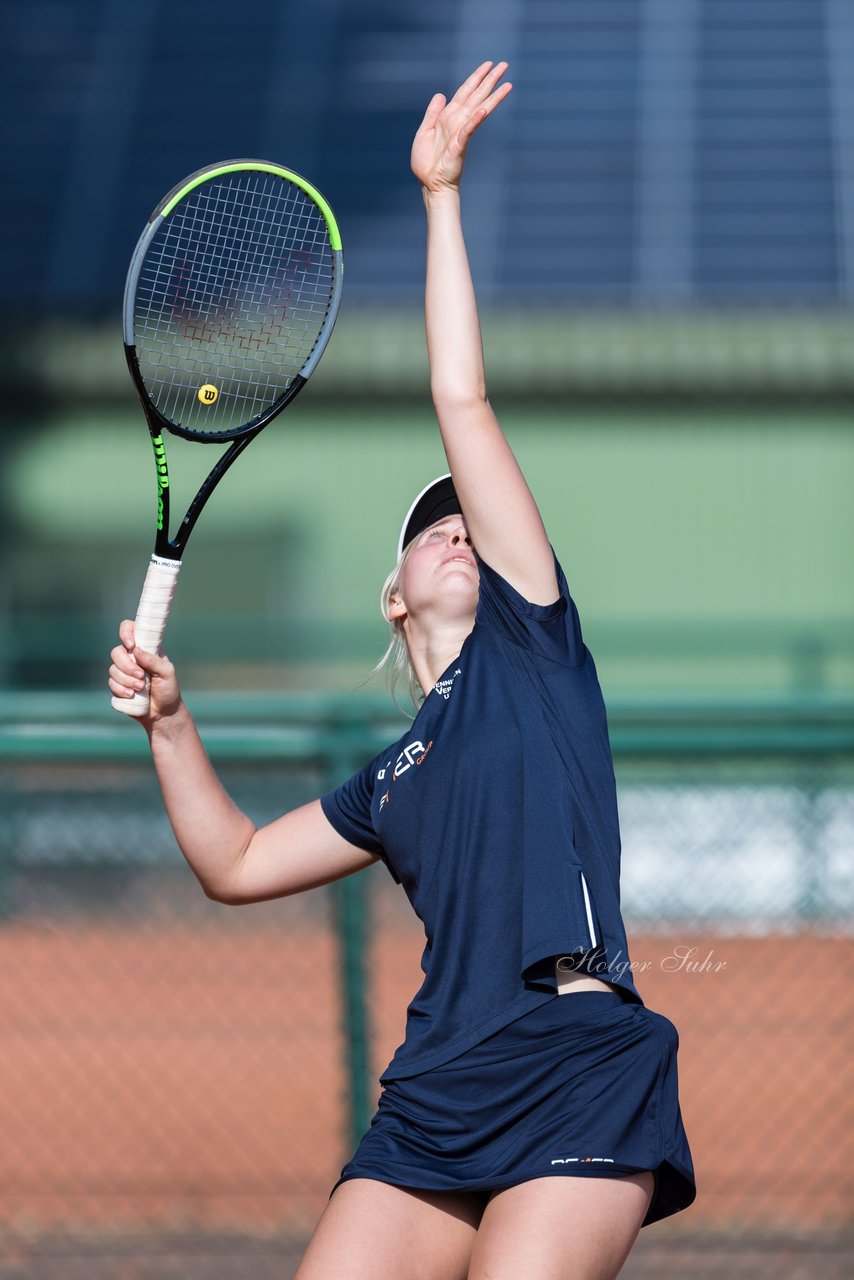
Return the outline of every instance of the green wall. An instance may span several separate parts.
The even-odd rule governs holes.
[[[822,677],[835,685],[849,678],[854,612],[850,562],[854,535],[854,431],[842,412],[672,409],[653,412],[495,405],[538,501],[573,590],[588,640],[613,684],[771,687],[792,682],[791,634],[818,636],[832,651]],[[375,620],[378,589],[393,560],[399,523],[417,489],[446,467],[429,404],[368,412],[312,406],[308,394],[255,441],[211,501],[190,544],[178,602],[186,625],[199,606],[195,584],[207,583],[204,610],[229,612],[229,594],[222,582],[226,543],[242,538],[248,554],[230,553],[241,583],[238,607],[325,639],[324,649],[340,660],[350,644],[359,663],[383,640],[382,624]],[[81,574],[99,574],[95,543],[106,559],[122,556],[108,591],[80,598],[110,613],[132,610],[150,548],[153,474],[147,433],[136,408],[111,412],[100,409],[50,419],[14,453],[3,474],[4,499],[13,539],[36,540],[42,554],[81,546]],[[176,440],[169,447],[174,503],[180,508],[215,455],[213,449]],[[255,574],[266,583],[254,604],[247,586]],[[251,548],[265,548],[266,567],[256,574]]]

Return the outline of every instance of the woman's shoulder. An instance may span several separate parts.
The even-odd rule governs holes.
[[[585,664],[588,654],[583,638],[577,609],[570,593],[565,574],[553,550],[558,595],[553,602],[542,604],[527,600],[518,589],[478,556],[480,588],[475,627],[502,640],[525,649],[535,658],[550,661],[571,668],[578,668]]]

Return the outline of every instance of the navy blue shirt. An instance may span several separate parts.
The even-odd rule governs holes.
[[[355,846],[382,857],[424,924],[423,983],[408,1008],[405,1038],[382,1080],[418,1074],[448,1061],[555,994],[554,956],[572,956],[572,967],[618,985],[630,1002],[643,1003],[633,983],[620,907],[620,842],[615,783],[604,704],[594,662],[582,639],[578,615],[560,565],[555,561],[560,598],[546,607],[528,602],[478,556],[480,587],[475,624],[460,653],[429,692],[409,730],[339,788],[321,797],[322,809],[335,830]]]

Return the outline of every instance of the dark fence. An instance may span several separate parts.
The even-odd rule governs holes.
[[[47,695],[0,700],[0,945],[3,1046],[0,1055],[0,1276],[266,1277],[287,1272],[375,1103],[377,1076],[402,1036],[405,1008],[419,981],[420,926],[382,867],[297,898],[233,909],[206,900],[175,847],[140,731],[111,716],[100,697]],[[625,1275],[843,1275],[852,1147],[847,1069],[851,1026],[850,922],[854,888],[854,702],[816,697],[735,704],[613,701],[609,713],[623,826],[623,902],[636,981],[648,1005],[670,1016],[679,1029],[682,1109],[697,1168],[699,1195],[692,1209],[641,1234]],[[196,709],[210,753],[237,801],[260,823],[336,784],[401,730],[386,700],[309,698],[199,700]]]

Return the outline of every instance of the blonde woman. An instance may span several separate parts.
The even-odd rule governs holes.
[[[602,693],[571,596],[533,498],[487,398],[478,317],[461,224],[460,185],[467,146],[474,132],[508,95],[507,64],[486,62],[449,99],[434,95],[414,140],[411,167],[422,188],[427,218],[426,324],[433,399],[450,473],[429,484],[409,507],[398,542],[398,563],[382,595],[398,650],[420,691],[418,715],[400,739],[334,791],[258,830],[231,802],[210,766],[168,660],[135,649],[132,622],[123,622],[109,677],[112,693],[129,695],[151,676],[151,708],[145,723],[175,836],[208,896],[230,904],[295,894],[382,861],[407,894],[425,927],[424,980],[408,1010],[405,1040],[384,1073],[378,1114],[338,1181],[297,1274],[297,1280],[606,1280],[618,1275],[641,1227],[688,1207],[697,1192],[678,1101],[676,1028],[645,1006],[633,982],[619,902],[620,843],[613,772]]]

